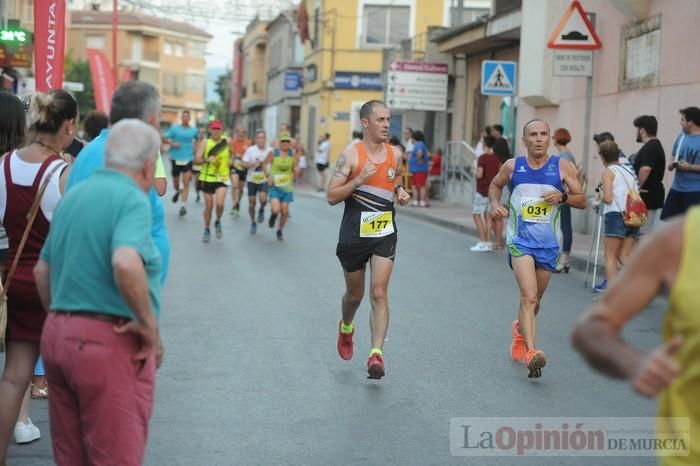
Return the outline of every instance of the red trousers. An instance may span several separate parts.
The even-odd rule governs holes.
[[[142,465],[154,396],[155,356],[150,356],[145,363],[132,360],[140,347],[136,336],[115,334],[114,323],[86,317],[50,312],[46,320],[41,341],[41,352],[51,393],[49,399],[49,412],[54,460],[58,466],[117,465]]]

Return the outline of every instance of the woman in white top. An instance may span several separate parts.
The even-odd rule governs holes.
[[[11,264],[18,251],[32,203],[45,179],[50,178],[25,245],[20,255],[17,268],[8,289],[6,349],[5,363],[0,384],[0,464],[4,464],[13,427],[18,440],[25,441],[39,436],[38,430],[29,423],[15,425],[23,398],[32,378],[32,371],[39,355],[39,343],[46,314],[34,281],[33,269],[48,233],[53,213],[62,195],[67,175],[67,164],[60,157],[61,152],[70,144],[74,137],[78,116],[78,104],[74,97],[66,91],[58,89],[33,97],[30,107],[30,132],[29,145],[13,150],[3,157],[0,163],[0,215],[9,239],[9,263]]]
[[[637,188],[637,180],[633,171],[619,162],[620,149],[614,141],[605,141],[599,145],[599,154],[605,167],[602,177],[602,200],[604,204],[604,230],[605,252],[605,265],[606,283],[597,286],[595,291],[603,291],[609,282],[614,278],[618,271],[618,264],[624,264],[629,256],[639,233],[639,228],[630,228],[625,225],[623,216],[626,205],[628,190]]]

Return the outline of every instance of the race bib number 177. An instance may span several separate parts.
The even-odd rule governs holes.
[[[370,212],[364,211],[361,213],[360,232],[360,237],[365,238],[375,238],[387,236],[395,232],[394,231],[392,212]]]

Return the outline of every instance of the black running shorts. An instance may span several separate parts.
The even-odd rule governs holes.
[[[225,188],[227,187],[225,183],[219,182],[211,182],[201,181],[201,191],[202,191],[209,194],[214,194],[218,188]]]
[[[240,170],[232,167],[230,170],[230,175],[238,174],[240,182],[245,182],[247,175],[248,171],[246,170]]]
[[[364,269],[367,263],[373,255],[390,259],[394,261],[396,252],[397,238],[397,234],[395,233],[385,237],[376,239],[368,239],[358,243],[350,244],[337,243],[336,254],[344,270],[349,273]]]
[[[268,185],[269,184],[265,183],[258,184],[250,182],[247,182],[247,188],[248,196],[250,197],[254,197],[259,193],[267,193],[268,191]]]
[[[173,160],[171,161],[172,165],[172,176],[177,177],[175,176],[180,176],[180,174],[186,173],[192,171],[193,164],[191,161],[184,165],[180,165],[178,164]]]

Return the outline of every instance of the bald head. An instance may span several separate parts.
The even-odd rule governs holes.
[[[533,157],[538,159],[546,156],[551,142],[550,135],[550,128],[547,122],[539,119],[534,119],[525,124],[523,130],[523,143],[527,151],[529,157]]]
[[[523,137],[527,137],[528,128],[533,124],[538,122],[542,123],[546,126],[548,134],[550,133],[550,129],[549,125],[546,121],[539,119],[536,118],[529,121],[524,125],[523,130]]]
[[[360,119],[369,119],[370,115],[373,114],[376,108],[388,108],[384,102],[377,100],[370,100],[362,105],[360,112]]]

